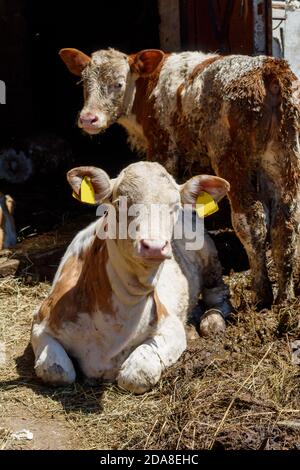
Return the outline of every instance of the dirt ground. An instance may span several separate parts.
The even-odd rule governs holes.
[[[198,337],[190,340],[188,348],[176,365],[167,370],[160,382],[152,391],[141,396],[136,396],[120,390],[114,385],[97,386],[91,387],[81,378],[72,386],[60,388],[51,388],[44,385],[35,377],[33,366],[33,355],[29,342],[32,313],[46,295],[50,286],[49,282],[37,282],[32,278],[22,275],[0,279],[0,449],[286,449],[300,449],[300,366],[293,364],[291,343],[299,338],[299,321],[300,299],[291,304],[256,313],[250,299],[249,272],[230,273],[226,279],[230,286],[233,302],[237,311],[232,317],[223,336],[206,339]],[[32,439],[17,439],[13,434],[25,429],[32,433]],[[48,235],[47,244],[53,239],[57,244],[57,238],[54,233]]]

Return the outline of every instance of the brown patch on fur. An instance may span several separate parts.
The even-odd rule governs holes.
[[[209,58],[203,61],[194,68],[188,78],[188,83],[192,83],[196,77],[200,74],[209,66],[215,62],[224,58],[223,57],[222,55],[218,55]]]
[[[169,55],[166,53],[153,74],[147,77],[140,77],[136,83],[136,93],[133,105],[132,112],[136,117],[137,122],[141,125],[148,142],[147,158],[151,161],[158,161],[162,163],[165,163],[168,157],[168,150],[169,134],[162,129],[158,120],[155,116],[154,103],[155,105],[155,98],[150,96],[157,84],[162,66]]]
[[[212,159],[214,168],[218,175],[226,178],[223,173],[226,166],[228,166],[228,178],[232,186],[231,195],[239,188],[243,192],[243,182],[246,176],[250,178],[252,172],[257,170],[260,164],[259,156],[265,152],[269,142],[274,141],[278,147],[278,162],[282,179],[282,183],[287,185],[284,191],[289,191],[291,182],[295,189],[299,178],[299,162],[293,156],[293,151],[289,145],[294,140],[290,137],[295,134],[295,129],[297,121],[296,112],[296,107],[291,106],[292,83],[295,77],[285,61],[272,58],[267,58],[262,68],[258,68],[248,72],[245,76],[229,83],[224,89],[225,95],[230,97],[228,108],[229,133],[230,137],[226,151],[226,156],[221,154],[218,140],[214,145],[214,137],[210,138],[210,142],[215,146],[215,155]],[[238,192],[235,197],[240,197]]]
[[[176,94],[177,108],[177,110],[180,114],[182,111],[182,91],[183,91],[185,87],[185,82],[181,83],[177,89]]]
[[[75,304],[71,302],[74,295],[74,289],[78,282],[82,270],[83,260],[74,256],[70,256],[65,263],[58,281],[53,291],[44,301],[41,306],[37,316],[38,323],[42,321],[46,318],[50,318],[50,322],[56,324],[60,321],[75,321],[77,317],[77,312],[75,308]]]
[[[156,323],[159,323],[162,319],[168,315],[168,312],[165,306],[161,302],[157,294],[156,290],[154,290],[152,296],[153,294],[154,303],[156,308],[155,313],[156,311],[156,315],[154,318],[150,323],[151,327],[152,326]]]
[[[295,131],[298,127],[299,117],[299,113],[296,106],[291,103],[294,82],[297,78],[290,69],[286,61],[272,58],[267,58],[264,70],[264,83],[267,91],[267,95],[265,101],[265,106],[270,112],[272,116],[270,124],[268,137],[276,142],[282,155],[279,162],[280,166],[280,171],[282,178],[282,182],[285,186],[282,190],[291,196],[289,196],[291,201],[298,196],[298,184],[300,176],[300,167],[298,158],[294,153],[294,140],[292,136],[295,135]],[[282,142],[286,143],[282,149]]]
[[[77,258],[71,257],[67,260],[62,270],[60,278],[55,286],[53,291],[43,303],[38,314],[38,321],[42,321],[45,317],[49,318],[49,326],[54,330],[58,330],[64,322],[76,322],[79,313],[85,313],[91,315],[95,312],[99,311],[109,314],[114,314],[112,303],[112,291],[106,271],[106,266],[108,255],[105,241],[99,239],[95,237],[94,241],[87,251]]]
[[[205,60],[199,64],[193,69],[188,78],[186,82],[181,83],[178,88],[176,93],[177,101],[177,109],[178,113],[182,113],[182,103],[181,98],[182,92],[185,87],[193,82],[196,77],[200,74],[209,66],[218,60],[223,59],[223,56],[219,55],[220,56],[214,56]]]

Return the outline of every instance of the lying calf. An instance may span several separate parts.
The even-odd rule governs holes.
[[[208,310],[201,324],[202,330],[223,328],[224,323],[223,316],[230,312],[226,286],[222,282],[221,270],[214,244],[207,234],[203,233],[204,239],[202,248],[196,250],[186,250],[186,239],[174,239],[174,224],[185,215],[181,204],[195,204],[198,194],[204,191],[218,201],[229,191],[229,184],[223,179],[213,176],[195,176],[180,187],[160,164],[152,162],[139,162],[129,166],[113,181],[103,170],[92,167],[79,167],[68,172],[68,180],[76,194],[80,196],[83,181],[88,177],[97,203],[107,202],[107,213],[76,235],[60,264],[50,293],[34,317],[31,340],[35,356],[35,373],[46,382],[57,384],[69,384],[75,380],[75,371],[69,355],[76,358],[84,374],[90,378],[100,378],[104,380],[116,380],[121,387],[135,393],[143,393],[157,383],[164,369],[177,361],[186,347],[186,336],[184,326],[189,310],[196,305],[200,292]],[[128,219],[131,225],[135,224],[136,237],[128,237],[130,225],[125,235],[120,236],[121,220],[125,214],[121,212],[121,202],[125,197],[128,205]],[[151,207],[166,207],[170,217],[150,217]],[[111,214],[116,214],[118,237],[110,233]],[[132,207],[138,207],[138,217],[134,218],[131,211]]]

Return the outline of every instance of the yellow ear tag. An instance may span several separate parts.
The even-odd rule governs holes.
[[[217,204],[210,194],[209,193],[202,191],[198,196],[196,202],[196,212],[199,218],[202,218],[210,215],[218,211],[219,209]]]
[[[81,182],[80,193],[80,197],[75,193],[73,191],[72,195],[74,198],[84,203],[91,204],[95,204],[95,195],[94,190],[89,178],[86,175]]]

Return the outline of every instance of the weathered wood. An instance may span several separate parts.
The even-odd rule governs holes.
[[[20,262],[19,260],[15,259],[10,259],[4,258],[3,261],[0,259],[0,277],[3,277],[15,275],[18,269]]]
[[[180,37],[180,21],[179,4],[179,0],[170,0],[167,2],[164,0],[159,0],[158,5],[159,9],[160,21],[159,29],[160,41],[161,48],[166,51],[180,51],[181,44]]]

